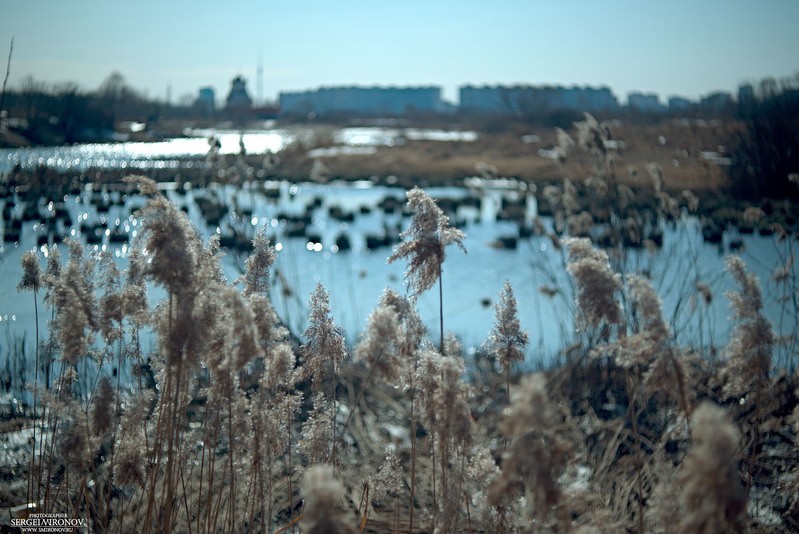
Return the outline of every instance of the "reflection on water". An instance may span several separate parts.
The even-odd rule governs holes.
[[[186,137],[154,142],[133,142],[86,144],[70,146],[11,149],[0,149],[0,173],[9,172],[17,163],[25,169],[43,165],[63,171],[68,170],[82,171],[91,167],[117,169],[180,168],[180,158],[191,158],[204,157],[209,151],[208,137]],[[294,140],[294,136],[280,131],[247,133],[220,132],[216,135],[221,144],[221,152],[225,154],[240,153],[240,140],[248,153],[263,153],[279,151]]]
[[[339,130],[335,136],[337,142],[347,145],[368,145],[373,146],[377,145],[392,146],[399,144],[403,144],[405,140],[418,141],[454,141],[473,142],[477,140],[477,133],[473,131],[454,131],[435,129],[422,129],[412,128],[404,129],[373,127],[352,127]]]
[[[368,182],[321,184],[272,182],[246,184],[241,188],[214,186],[207,190],[163,187],[166,195],[188,215],[205,240],[218,233],[226,247],[222,265],[228,281],[238,278],[249,241],[256,230],[264,228],[279,251],[273,288],[275,307],[294,332],[303,332],[307,315],[307,299],[317,282],[322,282],[330,293],[332,314],[354,344],[369,314],[387,286],[404,294],[404,264],[385,262],[409,218],[401,212],[405,190],[372,185]],[[485,339],[493,321],[492,304],[507,278],[518,296],[521,325],[532,334],[528,362],[546,361],[573,338],[571,283],[565,269],[563,250],[555,249],[546,235],[520,236],[520,222],[499,218],[501,206],[515,197],[528,224],[537,211],[534,197],[523,190],[464,189],[451,187],[428,190],[465,232],[468,255],[455,248],[448,250],[443,273],[445,327],[457,334],[473,353]],[[711,343],[722,347],[729,330],[729,304],[723,293],[734,286],[724,274],[724,256],[717,246],[703,243],[699,222],[688,218],[680,226],[664,228],[664,247],[654,255],[644,250],[631,250],[621,270],[649,273],[662,298],[664,314],[681,343],[707,350]],[[65,227],[66,235],[81,239],[92,254],[108,250],[122,266],[141,226],[134,213],[146,200],[134,194],[87,192],[66,198],[63,207],[74,224]],[[32,338],[33,306],[30,298],[15,291],[21,276],[20,260],[24,251],[38,246],[46,228],[40,221],[24,221],[19,243],[3,243],[0,252],[0,318],[15,318],[0,322],[0,335],[27,333],[28,344]],[[763,280],[768,316],[777,321],[780,312],[770,278],[783,246],[772,237],[745,235],[742,255],[751,270]],[[419,312],[435,333],[439,309],[437,291],[419,297]],[[697,281],[709,285],[715,296],[710,306],[704,305],[696,288]],[[27,206],[8,200],[11,217],[19,216]],[[552,297],[544,295],[540,289],[557,290]]]
[[[104,169],[156,169],[189,167],[194,164],[185,159],[203,157],[209,152],[208,138],[216,137],[220,144],[220,154],[239,154],[242,146],[247,154],[264,154],[279,151],[296,141],[311,145],[316,131],[310,128],[296,128],[291,130],[285,129],[255,130],[236,131],[211,129],[190,129],[185,131],[186,137],[153,142],[133,142],[86,144],[70,146],[11,149],[0,149],[0,174],[9,172],[16,164],[28,168],[44,165],[63,171],[73,170],[82,171],[92,167]],[[351,148],[361,147],[392,146],[402,144],[407,140],[418,141],[474,141],[478,138],[476,132],[368,127],[341,128],[333,136],[335,143]],[[343,153],[370,153],[370,150],[349,150],[344,148],[338,150]]]

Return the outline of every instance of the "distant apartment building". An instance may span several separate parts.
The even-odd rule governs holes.
[[[279,107],[281,116],[306,116],[311,113],[321,116],[340,114],[348,114],[373,116],[378,115],[402,115],[416,113],[442,112],[446,109],[441,97],[441,88],[434,86],[410,87],[324,87],[316,90],[293,92],[280,92],[279,97]]]
[[[748,84],[743,84],[738,87],[738,92],[737,99],[739,104],[744,103],[749,103],[753,102],[756,98],[755,88],[752,84],[746,83]]]
[[[662,105],[657,94],[652,93],[630,92],[627,101],[628,108],[632,111],[651,113],[656,113],[665,111],[665,106]]]
[[[699,106],[704,110],[716,112],[731,108],[734,102],[732,95],[727,92],[718,91],[716,92],[710,93],[700,98]]]
[[[199,88],[198,95],[194,102],[194,106],[202,115],[213,115],[215,111],[215,92],[213,88],[208,86]]]
[[[692,101],[686,98],[677,96],[673,96],[668,98],[668,111],[671,113],[678,113],[690,110],[693,105],[694,105]]]
[[[619,105],[616,97],[608,87],[577,87],[516,85],[512,86],[476,86],[468,85],[460,88],[460,110],[467,113],[486,113],[521,116],[543,114],[562,109],[592,112],[617,110]]]

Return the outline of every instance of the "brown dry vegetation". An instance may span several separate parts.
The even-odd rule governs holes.
[[[555,228],[545,236],[561,256],[573,288],[575,344],[562,348],[562,365],[542,373],[520,373],[512,364],[528,341],[516,317],[517,304],[509,285],[503,291],[488,344],[469,362],[454,337],[444,338],[444,315],[438,331],[428,332],[417,315],[416,300],[385,291],[354,351],[348,351],[330,313],[327,292],[319,285],[311,297],[309,326],[301,341],[290,336],[272,308],[269,289],[275,253],[264,234],[257,235],[242,278],[230,284],[219,269],[218,241],[202,242],[186,217],[145,178],[133,179],[148,198],[141,241],[135,244],[125,274],[87,254],[73,241],[63,266],[51,248],[45,273],[35,252],[24,255],[20,291],[44,292],[53,318],[43,348],[61,364],[57,379],[33,392],[40,408],[23,424],[34,432],[30,446],[4,474],[14,488],[0,495],[3,508],[35,500],[42,510],[84,519],[95,532],[448,532],[643,533],[796,531],[799,527],[799,409],[797,405],[797,276],[793,262],[796,239],[782,227],[774,241],[781,257],[766,297],[740,258],[730,257],[726,265],[735,285],[730,293],[732,333],[726,347],[682,346],[661,312],[660,299],[645,274],[624,272],[626,248],[617,245],[632,233],[643,239],[650,222],[680,224],[680,214],[694,209],[687,196],[673,196],[643,169],[633,178],[655,191],[657,202],[645,211],[632,201],[635,192],[612,183],[625,180],[617,153],[607,150],[608,132],[590,119],[578,127],[583,134],[558,177],[561,184],[540,191],[554,214]],[[447,244],[459,244],[461,237],[425,191],[416,188],[407,195],[414,219],[392,258],[409,262],[407,280],[411,295],[435,288]],[[79,382],[88,362],[100,357],[131,367],[137,383],[127,391],[107,378]],[[679,297],[699,308],[712,297],[697,280]],[[785,319],[778,329],[763,315],[764,298],[776,299]],[[633,143],[631,151],[663,165],[669,156]],[[138,343],[141,329],[153,327],[158,343],[149,352]],[[591,173],[590,194],[578,195],[575,184]],[[160,285],[164,299],[149,303],[147,289]],[[600,203],[607,217],[586,222]],[[511,137],[502,137],[510,150],[520,150]],[[652,262],[666,260],[653,247]],[[453,145],[428,144],[438,151]]]
[[[480,133],[476,142],[409,141],[402,145],[378,148],[374,155],[346,155],[321,158],[333,177],[348,179],[364,179],[394,175],[400,179],[415,180],[430,184],[456,181],[477,174],[476,165],[482,163],[494,166],[499,175],[519,178],[529,182],[558,182],[565,178],[581,180],[592,172],[592,158],[584,156],[570,160],[564,165],[538,154],[539,148],[551,148],[556,145],[556,136],[550,127],[499,133]],[[717,190],[725,184],[724,169],[710,164],[701,158],[701,151],[715,151],[729,143],[741,127],[735,122],[684,120],[675,119],[656,125],[638,125],[619,121],[612,123],[612,135],[625,144],[617,161],[619,183],[635,186],[649,186],[650,180],[645,168],[648,163],[657,163],[667,171],[666,190],[691,189],[698,193]],[[298,144],[281,153],[281,174],[294,180],[308,177],[313,163],[306,157],[307,147]],[[314,146],[331,146],[331,136],[321,134]],[[540,142],[524,143],[521,135],[538,135]],[[665,137],[665,144],[660,145],[659,136]]]

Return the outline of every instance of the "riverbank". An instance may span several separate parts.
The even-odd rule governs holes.
[[[216,128],[201,124],[174,125],[167,131],[171,134],[158,136],[157,141],[212,135],[216,132],[226,132],[235,136],[262,133],[279,132],[289,144],[275,143],[262,146],[247,158],[248,164],[259,163],[265,149],[279,152],[279,171],[283,177],[294,180],[307,179],[316,160],[324,163],[330,177],[348,180],[395,176],[400,179],[424,180],[433,185],[455,181],[487,169],[502,176],[511,176],[529,182],[569,179],[579,181],[592,174],[592,158],[573,153],[567,160],[558,160],[552,149],[558,145],[556,129],[514,124],[498,129],[474,119],[468,123],[414,125],[406,123],[374,126],[370,123],[346,125],[334,124],[285,124],[270,122],[239,130],[223,124]],[[617,120],[607,123],[614,144],[616,177],[620,182],[634,187],[649,182],[645,169],[647,164],[656,163],[665,169],[666,187],[672,189],[712,190],[724,186],[724,159],[727,147],[740,129],[735,121],[708,121],[696,119],[669,119],[655,125],[643,125]],[[352,139],[354,131],[356,137],[361,132],[380,139]],[[341,146],[355,146],[361,150],[340,150]],[[194,160],[205,156],[195,152]]]
[[[595,159],[589,154],[575,153],[563,160],[558,160],[552,150],[558,145],[556,130],[548,128],[525,130],[518,128],[507,132],[482,132],[477,129],[477,139],[472,142],[407,141],[393,146],[377,146],[372,154],[338,154],[317,158],[308,158],[306,148],[298,145],[291,146],[281,154],[281,170],[287,177],[296,179],[309,175],[314,159],[322,161],[329,170],[329,175],[346,179],[361,179],[394,175],[400,179],[423,180],[433,185],[455,181],[482,171],[502,176],[511,176],[530,183],[539,182],[562,181],[565,177],[578,182],[595,173],[593,166]],[[633,188],[652,183],[645,169],[648,164],[655,163],[665,170],[665,187],[672,190],[712,191],[722,189],[725,184],[724,162],[725,146],[731,139],[738,126],[732,124],[701,121],[675,120],[655,126],[633,125],[614,121],[611,133],[616,144],[614,168],[617,181]],[[324,138],[311,148],[332,146],[332,141]]]

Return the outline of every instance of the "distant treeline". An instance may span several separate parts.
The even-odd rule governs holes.
[[[756,198],[765,197],[785,199],[799,199],[799,73],[791,78],[776,80],[772,78],[764,80],[756,87],[739,95],[738,116],[743,125],[741,136],[738,145],[734,151],[729,174],[733,193],[743,198]]]
[[[150,98],[130,87],[120,73],[111,73],[95,91],[84,90],[74,82],[47,84],[28,77],[15,89],[8,90],[4,96],[5,126],[34,145],[67,144],[113,139],[114,128],[122,121],[130,121],[151,123],[163,118],[178,118],[191,116],[191,107],[184,105],[174,106],[157,99]]]

